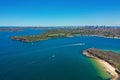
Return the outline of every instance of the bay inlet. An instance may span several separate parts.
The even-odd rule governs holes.
[[[11,40],[12,35],[13,36],[24,35],[31,35],[28,29],[20,32],[11,32],[7,31],[3,32],[0,32],[0,42],[0,80],[46,80],[92,80],[102,80],[109,79],[109,74],[108,74],[105,72],[105,75],[100,75],[104,73],[104,71],[96,68],[100,67],[96,62],[90,61],[90,59],[86,57],[82,54],[84,50],[85,50],[92,47],[108,50],[115,50],[119,51],[120,49],[120,45],[117,43],[120,43],[120,40],[118,39],[114,39],[101,37],[91,36],[79,36],[71,37],[57,38],[44,41],[40,41],[32,43],[24,43],[19,41]],[[40,31],[33,30],[32,33],[33,34],[38,34]],[[96,63],[98,66],[93,66],[95,65],[90,62]],[[111,45],[111,43],[115,43]]]

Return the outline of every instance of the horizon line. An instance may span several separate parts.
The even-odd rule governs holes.
[[[24,26],[14,25],[3,25],[5,26],[1,25],[0,26],[1,27],[98,27],[96,26],[101,27],[120,27],[120,25],[67,25],[55,26],[33,26],[31,25],[32,26],[27,25],[29,26],[26,26],[22,25]]]

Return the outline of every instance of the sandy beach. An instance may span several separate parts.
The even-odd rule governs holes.
[[[117,79],[119,76],[117,72],[116,73],[115,68],[108,63],[103,60],[97,58],[97,60],[104,68],[109,74],[110,72],[111,77],[112,76],[111,80],[117,80]]]
[[[83,54],[89,57],[94,58],[101,64],[108,73],[110,73],[111,77],[112,75],[111,80],[117,80],[119,76],[120,75],[116,72],[114,67],[112,66],[107,62],[96,57],[89,55],[89,53],[88,52],[84,52]]]

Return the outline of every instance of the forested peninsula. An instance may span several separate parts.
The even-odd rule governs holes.
[[[21,36],[13,36],[12,39],[15,40],[19,40],[25,42],[34,42],[42,40],[47,40],[52,38],[67,37],[72,37],[77,35],[90,36],[102,36],[108,38],[120,38],[120,28],[114,28],[108,27],[110,28],[102,27],[92,27],[94,28],[90,27],[83,27],[79,28],[75,28],[69,29],[70,28],[65,29],[67,28],[62,28],[50,30],[46,30],[44,33],[35,35]]]
[[[92,48],[85,50],[83,53],[84,55],[94,59],[95,59],[99,60],[97,61],[100,62],[103,67],[104,65],[105,70],[111,74],[112,78],[110,79],[114,80],[118,80],[118,77],[120,80],[119,76],[120,78],[120,54],[118,53],[114,53],[116,52],[102,50],[94,48]]]

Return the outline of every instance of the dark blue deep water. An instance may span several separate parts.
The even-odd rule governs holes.
[[[32,43],[26,43],[18,41],[12,40],[11,38],[12,36],[25,35],[38,34],[44,32],[43,30],[26,30],[22,31],[14,32],[4,31],[0,32],[0,80],[105,80],[103,79],[102,79],[94,68],[89,59],[82,54],[83,50],[87,49],[92,47],[97,48],[108,50],[117,51],[115,52],[120,52],[120,40],[118,39],[114,39],[99,37],[82,36],[78,36],[70,38],[61,38],[51,39],[43,41],[36,42]],[[79,45],[82,43],[84,45]]]

